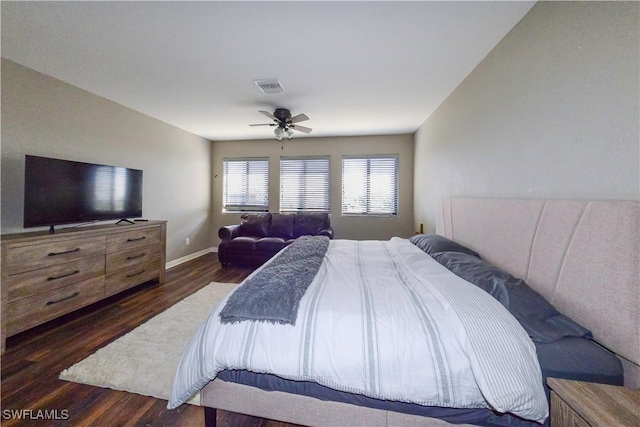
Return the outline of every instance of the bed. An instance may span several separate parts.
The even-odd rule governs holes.
[[[587,341],[602,351],[611,350],[623,368],[625,385],[634,388],[640,387],[640,300],[638,259],[640,203],[636,202],[444,198],[437,222],[437,233],[481,254],[482,260],[520,278],[568,317],[589,330],[595,343],[577,335],[562,338],[562,351],[580,351]],[[349,385],[335,387],[331,379],[314,381],[292,375],[271,376],[239,369],[221,370],[213,381],[196,381],[208,425],[215,425],[215,410],[220,409],[305,425],[422,425],[477,424],[475,416],[467,413],[483,408],[466,408],[458,402],[439,414],[443,402],[435,400],[435,408],[384,392],[363,394],[361,389],[352,390]],[[507,402],[506,412],[517,414],[482,420],[481,425],[533,425],[546,419],[546,414],[540,413],[539,389],[529,414],[515,401]],[[435,271],[439,277],[442,266],[431,255],[426,265],[415,251],[396,241],[398,248],[386,249],[400,256],[398,261],[417,271],[409,274],[414,276]],[[552,343],[541,343],[520,351],[525,354],[533,349],[539,359],[552,359],[559,349]],[[587,369],[582,379],[604,382],[622,381],[621,376]],[[493,410],[502,396],[491,396],[495,390],[478,387]],[[447,279],[447,284],[435,283],[437,296],[461,284],[454,279]],[[540,362],[544,376],[563,375],[562,368]],[[457,326],[458,316],[443,323]],[[522,376],[536,378],[540,373],[533,372]],[[504,368],[519,370],[517,364]],[[409,368],[418,375],[422,369]],[[475,294],[473,300],[485,298]],[[447,409],[458,411],[453,416]],[[526,369],[534,369],[525,363]],[[485,408],[485,412],[497,412]],[[299,388],[288,388],[293,384]]]

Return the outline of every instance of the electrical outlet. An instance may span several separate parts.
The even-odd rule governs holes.
[[[190,244],[190,238],[188,237],[187,236],[185,244],[188,245]]]

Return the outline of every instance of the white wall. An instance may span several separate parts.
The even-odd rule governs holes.
[[[428,231],[433,231],[440,198],[446,196],[599,199],[640,200],[640,183],[639,2],[539,2],[493,50],[419,129],[415,136],[415,164],[414,207],[416,223],[424,222]]]
[[[2,233],[25,231],[22,226],[25,154],[128,167],[143,170],[143,214],[146,218],[168,220],[167,262],[212,247],[210,238],[211,150],[210,141],[10,61],[2,59],[1,222]],[[190,237],[190,246],[185,245],[186,237]]]
[[[212,153],[213,157],[213,186],[212,213],[215,242],[219,242],[217,231],[223,225],[238,224],[241,215],[222,213],[222,200],[223,162],[224,158],[242,157],[268,157],[270,161],[269,204],[269,212],[278,212],[280,192],[279,183],[279,162],[281,156],[299,156],[330,155],[331,190],[330,207],[331,223],[336,238],[361,240],[374,239],[388,239],[394,236],[408,237],[413,234],[413,139],[411,135],[340,137],[324,138],[295,138],[281,142],[274,139],[268,140],[234,141],[214,141]],[[397,217],[370,218],[359,216],[341,216],[342,166],[342,156],[353,154],[397,154],[399,158],[399,212]]]

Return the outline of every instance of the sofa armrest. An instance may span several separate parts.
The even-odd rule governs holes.
[[[333,239],[334,233],[333,229],[331,227],[327,227],[319,232],[317,235],[321,236],[325,236],[329,238],[329,239]]]
[[[218,234],[219,238],[223,240],[223,241],[227,240],[231,240],[239,235],[240,224],[233,224],[235,225],[222,226],[219,230]]]

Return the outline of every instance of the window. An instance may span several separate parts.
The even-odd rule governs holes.
[[[268,185],[269,163],[267,158],[263,158],[249,159],[246,158],[242,159],[224,159],[223,202],[223,212],[246,212],[250,211],[267,212],[269,207],[268,196]]]
[[[398,214],[398,160],[397,156],[390,156],[350,157],[343,157],[342,164],[343,177],[342,213],[346,215],[371,215],[392,216]]]
[[[306,211],[313,212],[329,212],[329,190],[330,186],[329,165],[329,157],[308,157],[304,158],[281,158],[280,163],[280,212],[289,212]]]

